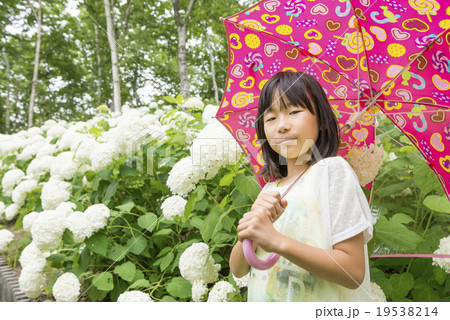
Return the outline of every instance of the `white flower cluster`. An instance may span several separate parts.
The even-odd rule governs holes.
[[[62,181],[58,179],[51,179],[45,183],[42,189],[41,197],[42,207],[45,210],[54,210],[57,206],[63,202],[68,201],[70,197],[71,184],[68,182]]]
[[[382,157],[383,159],[384,150],[380,144],[380,140],[376,138],[375,143],[373,143],[368,146],[364,146],[360,148],[354,147],[350,149],[347,156],[347,160],[355,172],[359,180],[360,186],[365,186],[369,183],[373,181],[378,173],[381,166],[383,162]]]
[[[193,298],[195,302],[205,293],[205,288],[207,284],[217,281],[220,268],[220,264],[215,264],[213,259],[209,255],[209,248],[207,244],[203,243],[195,243],[186,249],[180,257],[179,266],[181,275],[192,284],[195,284],[195,288],[193,288]]]
[[[186,196],[189,192],[193,190],[198,182],[203,179],[213,179],[220,169],[228,164],[234,164],[238,162],[242,153],[241,149],[229,132],[217,121],[213,121],[200,131],[194,140],[190,148],[191,156],[185,157],[175,164],[170,172],[167,180],[167,184],[172,193],[182,196]]]
[[[32,298],[36,298],[40,295],[41,291],[44,286],[46,282],[46,277],[43,271],[46,265],[46,260],[43,253],[39,249],[33,240],[22,252],[19,261],[22,267],[21,273],[19,279],[19,284],[20,288],[28,297]]]
[[[16,216],[20,208],[17,204],[13,203],[6,208],[4,213],[6,220],[10,221],[11,220]]]
[[[73,234],[74,240],[76,243],[80,243],[93,234],[106,226],[108,217],[110,216],[110,209],[103,204],[95,204],[86,209],[83,213],[78,211],[70,213],[67,218],[66,222],[69,229]]]
[[[48,210],[41,212],[39,212],[37,216],[34,220],[31,227],[31,233],[33,241],[40,250],[49,250],[57,248],[61,242],[63,233],[66,228],[66,217],[62,212],[54,210]]]
[[[118,298],[117,302],[153,302],[153,301],[148,294],[140,291],[135,290],[133,291],[129,291],[121,294]]]
[[[229,293],[235,292],[235,288],[229,282],[225,281],[218,281],[211,290],[209,294],[207,302],[226,302],[228,301],[227,296]]]
[[[52,288],[53,294],[57,302],[75,302],[80,294],[81,285],[76,275],[72,273],[65,273],[59,277],[56,281]]]
[[[184,110],[192,109],[196,109],[203,110],[204,108],[204,104],[201,99],[200,99],[196,97],[190,97],[185,101],[183,105],[182,105]]]
[[[386,302],[386,297],[383,291],[379,285],[373,282],[370,283],[371,295],[372,301],[377,302]]]
[[[14,188],[17,184],[19,184],[21,180],[24,176],[25,175],[23,171],[19,169],[11,169],[5,173],[2,180],[3,194],[6,196],[11,196]]]
[[[164,200],[164,201],[161,206],[162,211],[164,216],[167,220],[174,220],[174,217],[182,217],[184,214],[185,209],[187,202],[187,200],[186,200],[181,197],[176,195],[177,196],[172,196]]]
[[[31,180],[24,180],[18,184],[16,188],[13,190],[12,195],[12,199],[15,204],[17,204],[17,206],[21,207],[23,206],[25,202],[26,194],[36,189],[38,185],[38,181],[34,179],[29,179]]]
[[[202,114],[202,121],[207,124],[217,121],[218,120],[214,118],[217,113],[219,106],[209,104],[209,105],[206,106]]]
[[[3,229],[1,230],[0,231],[0,253],[6,251],[8,246],[14,239],[14,234],[8,230],[4,229]]]
[[[434,254],[439,255],[450,255],[450,236],[447,237],[443,238],[440,239],[439,247],[434,253]],[[444,270],[448,273],[450,273],[450,258],[433,258],[433,265],[441,267]]]

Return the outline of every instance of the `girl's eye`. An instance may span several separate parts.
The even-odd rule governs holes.
[[[302,111],[292,111],[294,112],[290,112],[293,113],[297,113]]]
[[[268,119],[265,121],[267,122],[271,120],[274,119],[273,117]]]

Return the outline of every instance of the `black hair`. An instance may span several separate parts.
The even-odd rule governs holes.
[[[277,179],[287,176],[287,166],[279,162],[279,154],[272,149],[267,141],[264,129],[264,123],[263,116],[267,109],[269,109],[274,101],[274,95],[277,90],[280,102],[282,108],[288,108],[288,104],[295,106],[305,107],[317,118],[319,127],[319,134],[315,144],[311,159],[307,161],[307,164],[313,164],[321,159],[316,159],[315,153],[318,152],[322,158],[332,157],[337,155],[340,139],[338,121],[331,107],[323,89],[317,80],[306,73],[289,71],[277,73],[269,79],[262,89],[259,99],[257,120],[255,124],[257,136],[260,142],[262,149],[262,154],[265,164],[257,175],[267,182],[274,178]]]

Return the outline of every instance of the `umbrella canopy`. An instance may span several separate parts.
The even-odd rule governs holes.
[[[227,81],[221,104],[216,116],[235,138],[247,156],[256,175],[264,164],[260,142],[257,138],[255,127],[260,91],[269,78],[278,72],[289,70],[307,73],[317,79],[324,89],[341,127],[341,141],[338,154],[345,158],[352,147],[361,147],[373,143],[375,136],[375,113],[381,111],[402,131],[421,153],[423,158],[438,177],[450,200],[450,123],[449,119],[450,91],[450,9],[434,0],[390,0],[378,1],[362,0],[356,1],[330,0],[322,3],[303,0],[265,0],[224,20],[228,40],[229,58]],[[261,188],[268,182],[258,178]]]

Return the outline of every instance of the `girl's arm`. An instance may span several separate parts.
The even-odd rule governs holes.
[[[233,248],[230,257],[229,263],[231,271],[236,278],[240,278],[244,276],[249,272],[250,268],[250,267],[243,253],[243,243],[240,241],[238,241]],[[254,241],[253,243],[255,253],[258,246]]]
[[[357,289],[364,279],[365,273],[365,265],[363,233],[335,244],[331,250],[325,250],[302,243],[286,236],[280,233],[274,228],[271,220],[265,211],[261,209],[258,209],[245,214],[237,227],[239,240],[246,238],[253,240],[253,243],[257,243],[264,251],[277,253],[302,268],[328,281],[339,284],[350,289]]]
[[[325,250],[307,245],[279,233],[278,239],[274,243],[276,244],[274,251],[298,266],[314,274],[319,277],[331,282],[336,283],[350,289],[356,289],[363,282],[365,274],[364,243],[363,234],[362,232],[353,237],[340,242],[334,245],[332,250]]]

